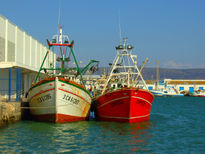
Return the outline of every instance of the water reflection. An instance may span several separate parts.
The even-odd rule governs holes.
[[[105,136],[104,139],[106,143],[107,141],[107,144],[110,140],[117,145],[120,145],[117,147],[123,151],[125,146],[127,146],[127,150],[132,152],[141,151],[150,151],[149,148],[150,140],[152,137],[151,128],[152,130],[152,123],[149,121],[145,121],[147,122],[135,123],[130,123],[132,124],[127,123],[123,123],[105,122],[99,122],[98,125],[103,127],[101,129],[101,134]]]
[[[152,127],[152,123],[148,121],[146,122],[129,124],[127,123],[101,122],[93,121],[87,121],[59,124],[46,123],[29,121],[22,121],[2,130],[1,129],[0,147],[0,151],[5,152],[30,152],[34,151],[43,152],[70,152],[75,153],[84,152],[90,153],[103,152],[107,153],[120,151],[123,152],[147,151],[147,144],[149,144],[149,139],[152,135],[151,136],[150,130]]]
[[[22,151],[27,152],[38,151],[42,152],[53,151],[53,152],[72,151],[79,148],[78,147],[77,142],[82,142],[82,144],[88,135],[87,123],[86,122],[63,124],[56,124],[39,122],[27,121],[24,121],[17,123],[1,130],[0,145],[0,151],[3,152],[17,152]]]

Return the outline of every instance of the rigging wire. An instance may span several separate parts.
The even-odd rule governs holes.
[[[61,11],[61,0],[59,0],[59,4],[58,17],[58,21],[57,32],[57,36],[58,34],[58,30],[60,23]]]

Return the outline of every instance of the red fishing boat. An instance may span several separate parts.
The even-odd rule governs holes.
[[[116,57],[111,65],[111,70],[100,96],[95,99],[96,104],[96,119],[103,121],[126,122],[130,123],[146,121],[149,120],[151,110],[152,102],[155,96],[147,90],[147,86],[142,76],[141,72],[144,66],[148,59],[144,62],[140,69],[138,69],[137,64],[137,56],[132,54],[132,45],[126,45],[126,40],[128,39],[123,39],[123,45],[116,46],[117,53]]]

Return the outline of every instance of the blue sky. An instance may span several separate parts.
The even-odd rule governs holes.
[[[76,53],[77,59],[82,61],[86,64],[91,59],[99,60],[101,66],[107,66],[108,63],[113,61],[116,54],[115,48],[119,43],[120,39],[119,28],[119,9],[120,11],[120,20],[123,37],[128,37],[128,43],[134,45],[134,54],[138,54],[138,60],[140,65],[148,56],[149,62],[145,65],[148,67],[156,67],[156,60],[160,60],[160,67],[171,68],[205,68],[205,0],[59,0],[45,0],[0,0],[0,13],[29,34],[42,43],[46,45],[46,39],[50,39],[57,31],[59,3],[61,10],[61,24],[64,25],[64,33],[68,34],[71,40],[75,41],[74,49]]]

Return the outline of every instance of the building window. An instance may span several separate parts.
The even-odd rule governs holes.
[[[189,87],[189,92],[194,92],[194,87]]]
[[[184,87],[179,87],[179,91],[183,91],[184,89]]]
[[[148,87],[148,90],[152,90],[154,88],[152,87]]]

